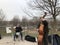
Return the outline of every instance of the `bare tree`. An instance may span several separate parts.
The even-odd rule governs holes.
[[[57,17],[60,13],[60,5],[59,7],[60,3],[57,1],[59,0],[33,0],[33,4],[28,3],[30,4],[28,5],[34,7],[34,9],[40,9],[41,11],[45,11],[51,15],[53,16],[54,21],[56,21],[56,15]]]
[[[21,24],[23,25],[21,26],[28,26],[28,19],[27,18],[23,16]]]
[[[34,9],[46,12],[51,16],[53,17],[54,22],[53,23],[55,27],[56,23],[56,18],[60,13],[60,5],[59,0],[34,0],[28,3],[30,7],[32,7]]]
[[[19,15],[18,17],[16,14],[16,17],[15,15],[11,21],[13,25],[14,26],[15,26],[19,23],[20,23]]]
[[[30,17],[34,17],[33,12],[32,14],[31,10],[27,9],[29,8],[26,9],[26,8],[21,10],[23,11],[23,12]]]
[[[0,9],[0,21],[3,21],[5,17],[5,15],[2,9]]]
[[[5,18],[5,15],[2,9],[0,9],[0,26],[3,26],[4,24],[4,22],[3,22]]]

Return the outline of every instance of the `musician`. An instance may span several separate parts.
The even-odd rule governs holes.
[[[48,22],[43,18],[46,16],[46,12],[45,15],[42,17],[40,17],[40,22],[37,28],[38,28],[39,35],[38,36],[38,45],[44,45],[42,44],[47,45],[48,45],[48,31],[49,33],[48,28]]]
[[[18,23],[15,29],[14,40],[14,42],[17,34],[18,32],[19,34],[20,37],[21,35],[21,39],[23,42],[23,35],[22,33],[23,29],[22,28]]]
[[[41,18],[42,22],[44,26],[44,30],[43,28],[44,34],[43,39],[44,45],[48,45],[48,34],[49,30],[48,27],[48,23],[42,16]]]

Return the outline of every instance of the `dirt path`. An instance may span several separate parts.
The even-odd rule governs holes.
[[[13,41],[13,38],[11,37],[5,37],[0,40],[0,45],[36,45],[38,44],[34,42],[33,44],[33,42],[25,41],[26,40],[22,41],[20,41],[16,40],[18,41]]]

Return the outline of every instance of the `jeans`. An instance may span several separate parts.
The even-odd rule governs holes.
[[[21,36],[21,40],[23,40],[23,37],[22,32],[18,32],[20,33],[18,36],[18,37]],[[17,31],[16,33],[15,31],[14,38],[14,42],[15,40]]]

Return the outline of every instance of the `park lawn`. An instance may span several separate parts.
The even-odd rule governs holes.
[[[35,37],[39,36],[38,35],[38,32],[35,30],[27,30],[25,31],[24,29],[23,36],[29,35]],[[14,32],[14,31],[11,32],[13,33],[7,34],[5,29],[0,29],[0,34],[3,36],[10,36],[15,33]],[[50,30],[49,32],[49,36],[51,34],[58,34],[60,37],[60,31],[55,31],[57,32],[53,31]]]
[[[60,31],[54,31],[56,30],[51,31],[50,29],[49,34],[58,34],[60,37]]]

